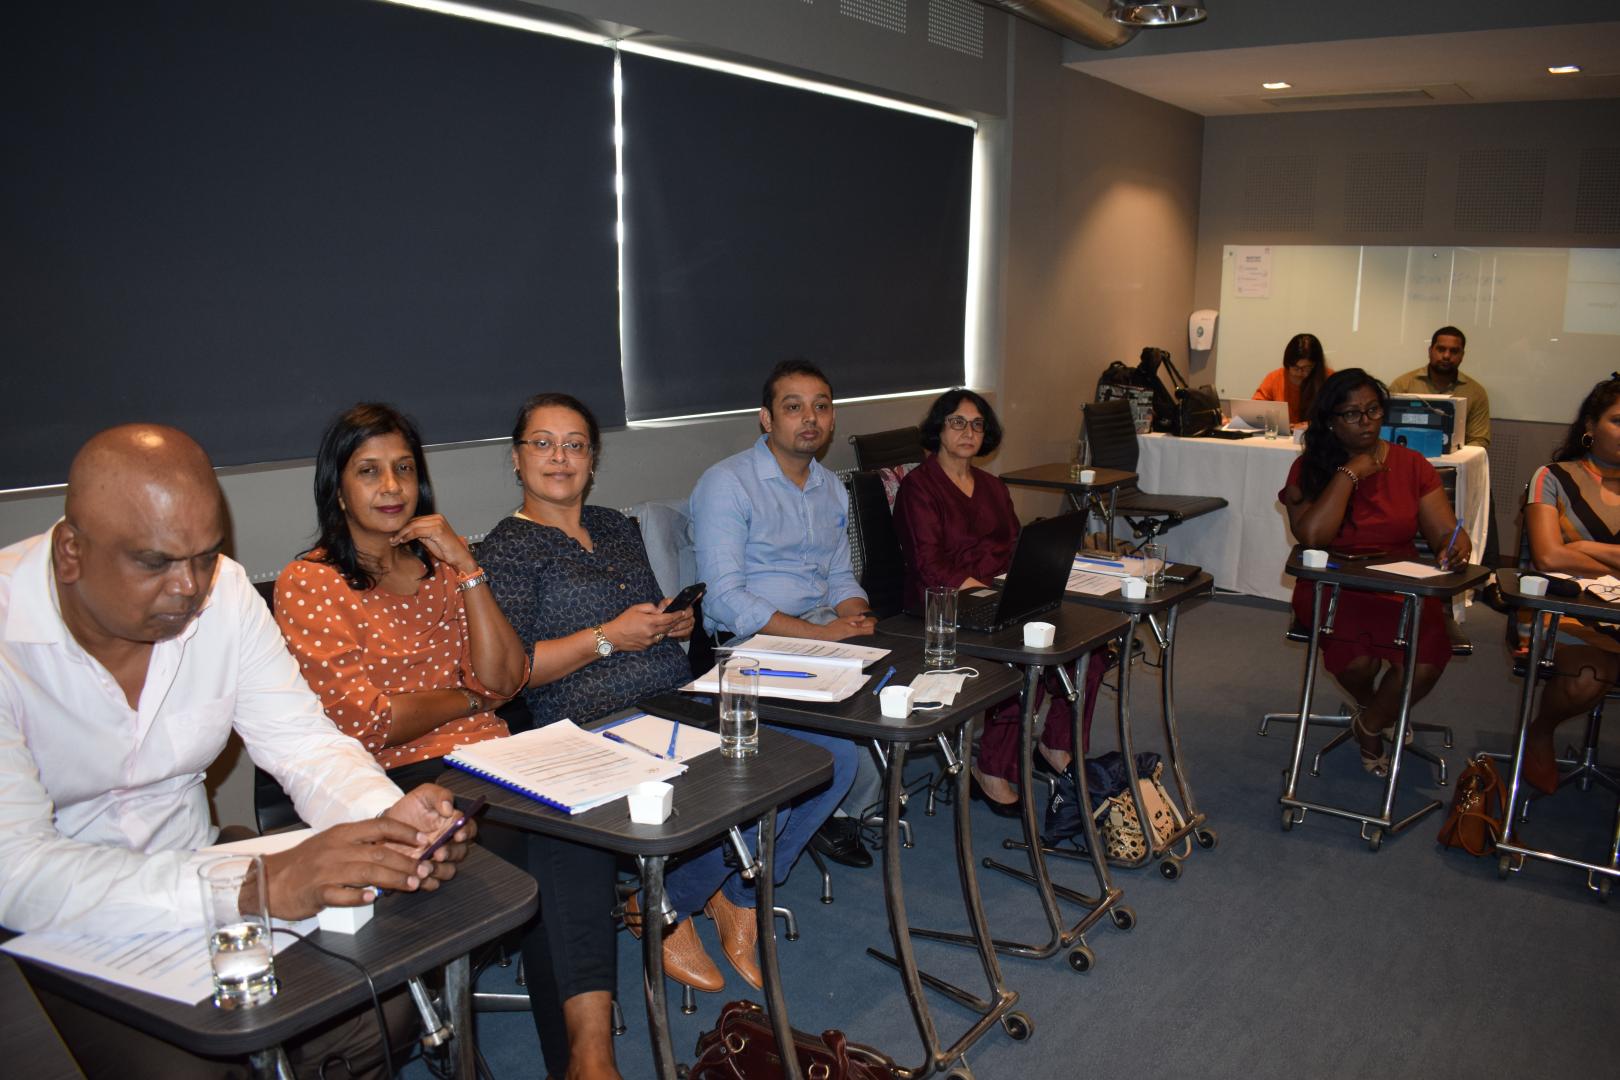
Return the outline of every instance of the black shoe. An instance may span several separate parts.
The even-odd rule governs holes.
[[[810,845],[820,854],[840,864],[855,868],[869,868],[873,863],[873,858],[861,841],[859,822],[855,818],[844,816],[835,816],[827,819],[811,838]]]
[[[990,797],[981,786],[977,777],[970,775],[970,791],[972,797],[986,804],[996,816],[1007,818],[1016,818],[1021,816],[1021,808],[1018,802],[1004,803]]]

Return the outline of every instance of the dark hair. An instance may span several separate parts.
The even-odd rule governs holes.
[[[1584,399],[1561,444],[1554,453],[1552,460],[1556,462],[1578,460],[1586,456],[1590,448],[1581,442],[1586,435],[1588,423],[1595,425],[1602,415],[1620,399],[1620,373],[1615,373],[1609,378],[1596,384]]]
[[[1350,456],[1331,429],[1334,416],[1351,393],[1364,387],[1373,388],[1381,406],[1388,410],[1389,394],[1386,385],[1363,369],[1351,368],[1337,372],[1326,380],[1317,396],[1308,418],[1301,458],[1300,489],[1307,500],[1313,500],[1325,489],[1338,467],[1348,461]]]
[[[1003,429],[993,409],[981,395],[965,388],[954,388],[943,393],[934,401],[921,425],[921,443],[929,451],[935,453],[939,452],[941,435],[947,418],[965,401],[973,403],[984,419],[984,432],[979,457],[995,453],[1003,438]]]
[[[1466,348],[1466,337],[1461,330],[1453,326],[1441,326],[1431,337],[1431,348],[1436,343],[1439,336],[1454,336],[1458,338],[1460,346],[1465,352]]]
[[[313,489],[318,519],[318,534],[313,547],[299,556],[336,567],[351,587],[363,592],[376,586],[376,578],[361,566],[341,501],[343,473],[354,454],[365,441],[379,435],[398,434],[404,438],[414,458],[418,484],[417,517],[436,512],[427,464],[419,433],[411,420],[387,403],[358,403],[338,416],[324,432],[317,456]],[[407,546],[424,563],[424,578],[432,574],[433,558],[419,541]]]
[[[762,407],[768,412],[773,409],[776,383],[783,378],[796,375],[810,376],[819,379],[826,384],[830,395],[832,394],[832,385],[830,380],[818,366],[806,359],[795,357],[780,362],[774,366],[764,383],[762,395]]]
[[[558,392],[543,392],[529,397],[519,409],[512,432],[513,445],[517,446],[521,441],[531,415],[536,409],[554,407],[566,408],[579,414],[584,419],[593,460],[599,455],[601,444],[600,427],[593,413],[583,402],[569,394]]]
[[[1324,352],[1318,337],[1308,333],[1300,333],[1291,338],[1285,346],[1282,363],[1284,369],[1301,359],[1310,359],[1313,363],[1313,369],[1300,386],[1299,416],[1308,416],[1326,378],[1326,364]]]

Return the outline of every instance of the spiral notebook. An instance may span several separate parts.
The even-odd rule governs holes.
[[[660,758],[635,747],[615,742],[564,719],[537,729],[456,749],[443,760],[448,764],[572,815],[594,808],[625,796],[641,782],[670,779],[683,773],[686,767],[677,761]]]

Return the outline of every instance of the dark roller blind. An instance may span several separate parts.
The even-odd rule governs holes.
[[[311,456],[327,418],[356,399],[390,400],[419,418],[425,438],[438,443],[504,434],[521,398],[540,389],[566,389],[588,400],[606,424],[623,423],[618,359],[611,50],[366,0],[76,0],[18,5],[6,19],[0,137],[0,336],[9,418],[0,429],[0,488],[62,480],[74,448],[99,427],[134,419],[167,421],[194,433],[220,465]]]
[[[625,191],[624,360],[628,415],[640,419],[758,405],[761,379],[774,361],[801,354],[826,368],[840,398],[962,383],[973,130],[960,124],[667,61],[628,55],[622,57]]]

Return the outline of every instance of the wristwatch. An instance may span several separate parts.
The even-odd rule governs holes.
[[[603,630],[602,626],[598,625],[592,628],[596,643],[596,652],[599,657],[604,658],[610,656],[615,650],[614,644],[608,639]]]

